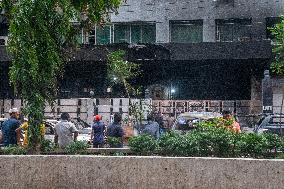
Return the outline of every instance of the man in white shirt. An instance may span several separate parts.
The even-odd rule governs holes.
[[[74,141],[78,140],[77,139],[78,134],[78,130],[77,129],[73,123],[69,121],[70,119],[70,117],[68,113],[62,113],[60,122],[56,124],[55,129],[55,136],[54,140],[55,144],[58,144],[60,148],[64,148]],[[74,132],[74,137],[73,135]]]

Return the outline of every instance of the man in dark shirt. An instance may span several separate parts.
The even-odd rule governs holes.
[[[122,148],[123,146],[123,142],[122,138],[124,134],[124,132],[121,126],[121,122],[122,118],[121,114],[116,113],[115,115],[114,113],[114,122],[110,125],[108,126],[107,131],[107,137],[113,137],[119,139],[120,142],[119,143],[115,145],[111,145],[110,147],[117,148]]]
[[[145,127],[143,131],[142,132],[143,134],[147,134],[155,138],[156,139],[158,139],[160,136],[159,128],[159,124],[155,121],[154,122],[153,114],[152,116],[151,114],[147,116],[147,120],[148,122]]]
[[[19,113],[17,109],[18,108],[14,108],[9,111],[10,115],[10,118],[4,122],[2,126],[3,142],[4,146],[15,145],[17,145],[19,141],[20,137],[17,137],[16,129],[20,127],[20,121],[18,120],[19,114]]]

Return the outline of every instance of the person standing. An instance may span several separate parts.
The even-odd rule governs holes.
[[[16,129],[18,129],[19,128],[21,123],[20,122],[18,119],[19,117],[19,112],[17,108],[9,109],[10,117],[8,120],[4,121],[2,126],[3,144],[4,146],[15,145],[20,144],[20,135],[17,135]]]
[[[222,114],[223,114],[223,118],[224,120],[229,122],[230,124],[227,126],[228,128],[236,133],[241,133],[241,130],[240,125],[235,119],[232,115],[230,111],[225,110]]]
[[[122,127],[121,126],[122,117],[121,114],[117,113],[115,114],[114,115],[114,120],[112,124],[107,127],[107,136],[108,138],[111,137],[117,138],[120,141],[116,144],[111,144],[110,147],[115,148],[122,148],[123,146],[123,140],[124,132]]]
[[[54,140],[55,144],[58,144],[60,148],[64,148],[74,141],[78,140],[77,139],[78,134],[78,130],[77,129],[73,123],[69,121],[70,119],[70,117],[68,113],[62,113],[60,122],[55,125],[55,136]],[[73,135],[74,133],[74,137]]]
[[[24,131],[23,144],[24,147],[27,147],[28,145],[28,128],[29,126],[28,121],[25,117],[24,120],[24,121],[20,127],[16,129],[17,135],[17,136],[22,134],[22,130]],[[44,139],[45,131],[45,126],[44,124],[40,124],[40,134],[42,139]]]
[[[157,124],[158,122],[159,128],[160,135],[164,134],[166,130],[165,128],[164,121],[164,117],[162,113],[160,112],[158,112],[158,113],[152,121],[156,120],[155,121]]]
[[[147,134],[155,138],[156,139],[158,139],[160,136],[160,131],[159,124],[155,121],[154,120],[152,113],[151,115],[150,113],[147,117],[147,121],[148,121],[147,125],[145,127],[142,132],[143,134]]]
[[[103,147],[104,142],[104,138],[105,124],[100,120],[102,119],[100,115],[96,115],[94,118],[94,124],[92,126],[91,140],[93,144],[93,147],[96,148]]]

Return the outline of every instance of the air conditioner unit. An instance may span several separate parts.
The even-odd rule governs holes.
[[[8,43],[8,37],[6,36],[0,36],[0,46],[6,46]]]

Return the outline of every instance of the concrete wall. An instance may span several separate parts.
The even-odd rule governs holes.
[[[83,120],[90,124],[93,122],[93,115],[97,113],[103,116],[103,121],[111,120],[111,114],[119,112],[122,113],[123,120],[129,113],[129,98],[102,98],[98,99],[82,98],[76,98],[72,99],[60,99],[56,100],[53,107],[46,103],[45,112],[44,116],[48,117],[52,117],[56,118],[63,112],[68,112],[72,118],[80,117]],[[25,105],[18,99],[10,100],[12,99],[6,99],[4,100],[0,100],[0,113],[5,115],[5,117],[9,117],[8,110],[14,107],[20,108]],[[131,99],[132,103],[136,102],[140,103],[141,100],[144,112],[148,112],[145,108],[150,106],[144,104],[152,104],[151,100],[147,101],[138,99]]]
[[[234,4],[218,4],[218,0],[215,1],[211,0],[143,0],[145,1],[137,0],[127,0],[119,9],[119,15],[112,15],[111,20],[113,22],[128,22],[147,21],[156,22],[156,41],[159,43],[165,43],[170,41],[169,32],[170,34],[169,21],[172,20],[190,20],[203,19],[203,42],[215,42],[216,40],[215,19],[238,18],[252,18],[252,30],[251,30],[253,38],[258,39],[266,38],[266,25],[265,18],[270,17],[277,17],[284,13],[284,0],[234,0]]]
[[[241,189],[245,188],[258,189],[274,189],[283,188],[284,184],[284,160],[263,160],[241,159],[194,158],[178,158],[144,157],[117,157],[83,156],[0,156],[0,168],[1,176],[0,178],[1,188],[15,188],[19,189],[24,188],[39,188],[43,189],[64,188],[73,189],[89,188],[136,189],[188,189],[192,188],[207,189]]]

